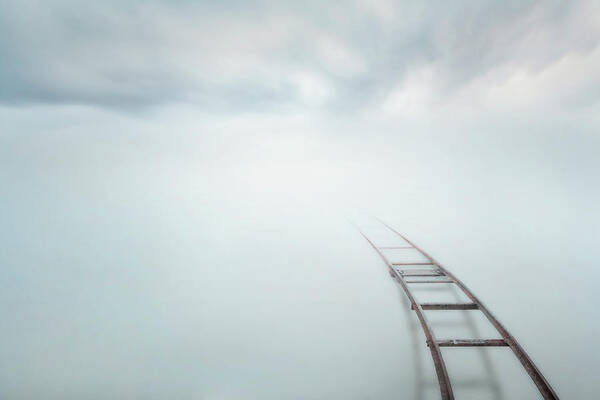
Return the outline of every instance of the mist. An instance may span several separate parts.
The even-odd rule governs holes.
[[[593,398],[600,388],[592,372],[600,360],[600,316],[596,307],[600,227],[598,80],[600,26],[592,2],[459,5],[439,7],[375,2],[348,3],[344,20],[335,6],[257,3],[255,9],[233,2],[219,6],[186,2],[110,2],[87,9],[70,1],[53,1],[48,7],[35,0],[22,6],[0,2],[2,29],[18,40],[0,40],[0,137],[0,316],[0,397],[7,399],[359,399],[440,398],[424,338],[402,291],[356,226],[378,235],[377,216],[434,256],[473,290],[518,340],[562,398]],[[492,372],[479,365],[478,353],[444,351],[458,398],[531,399],[540,395],[508,348],[489,350]],[[467,387],[483,373],[493,376],[495,390]],[[440,336],[453,338],[458,332],[442,326]],[[483,338],[489,335],[484,321],[475,321]]]

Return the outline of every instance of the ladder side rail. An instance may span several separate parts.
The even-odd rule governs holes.
[[[443,359],[441,351],[434,334],[428,323],[423,310],[410,291],[402,275],[394,268],[392,264],[387,258],[367,236],[359,229],[361,234],[377,252],[386,264],[390,272],[398,280],[410,302],[413,309],[416,313],[426,337],[427,343],[432,356],[440,388],[441,396],[443,400],[453,400],[454,396],[451,384],[445,363]]]

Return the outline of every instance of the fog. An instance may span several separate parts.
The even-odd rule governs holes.
[[[4,398],[405,398],[415,394],[415,347],[419,347],[426,367],[430,363],[422,337],[413,345],[404,298],[379,258],[350,222],[373,227],[369,215],[383,218],[436,257],[469,285],[518,339],[564,398],[590,398],[598,388],[590,373],[598,359],[598,315],[595,290],[598,229],[598,189],[595,184],[597,137],[551,119],[528,138],[510,135],[511,126],[490,129],[473,123],[462,127],[465,136],[440,127],[412,126],[410,131],[381,126],[372,130],[343,121],[325,123],[300,117],[287,119],[255,116],[209,122],[190,111],[147,117],[111,116],[84,109],[41,111],[33,122],[22,111],[4,110],[6,125],[2,138],[3,223],[2,234],[2,390]],[[513,358],[495,362],[505,399],[537,394]],[[456,349],[447,356],[451,375],[472,367],[469,361],[451,363]],[[508,349],[493,349],[492,354],[505,359]],[[59,112],[64,123],[46,123]]]
[[[68,0],[16,4],[0,2],[0,185],[0,317],[0,398],[5,399],[434,399],[440,397],[424,336],[399,285],[390,277],[382,260],[358,231],[358,226],[376,240],[391,241],[375,218],[380,218],[419,245],[460,278],[517,338],[561,398],[594,399],[600,387],[593,370],[600,361],[600,314],[597,308],[600,252],[599,117],[600,26],[594,2],[483,2],[479,5],[427,6],[381,1],[334,5],[257,2],[254,6],[234,3],[110,1],[87,8]],[[450,375],[459,399],[530,399],[539,394],[508,347],[485,350],[443,349]],[[469,311],[427,312],[438,338],[498,337],[488,324]],[[454,298],[451,291],[423,291],[416,296],[424,301]]]

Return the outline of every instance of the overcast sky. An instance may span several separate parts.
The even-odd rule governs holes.
[[[324,4],[320,2],[158,1],[108,1],[84,6],[78,1],[29,1],[21,2],[2,1],[1,28],[1,100],[5,105],[81,104],[123,111],[186,101],[206,110],[234,113],[253,111],[288,112],[310,109],[344,112],[385,112],[395,115],[459,109],[471,111],[506,108],[529,111],[549,107],[555,109],[592,107],[598,99],[598,5],[593,2],[530,1],[486,2],[427,5],[417,2],[359,1]]]
[[[407,343],[385,344],[373,338],[409,335],[397,293],[378,261],[345,219],[357,210],[382,216],[454,269],[512,329],[566,398],[592,398],[599,385],[589,374],[597,363],[600,331],[596,288],[600,233],[600,3],[593,1],[477,1],[427,2],[373,1],[273,1],[111,0],[85,3],[73,0],[0,0],[0,266],[0,313],[8,328],[0,332],[0,398],[195,398],[206,399],[387,398],[412,396],[411,353]],[[564,312],[559,328],[541,333],[535,328],[556,324],[557,309]],[[340,263],[353,271],[354,277],[339,277]],[[510,285],[518,285],[524,295],[506,296]],[[583,300],[574,312],[565,306]],[[384,310],[399,308],[394,318]],[[567,342],[558,353],[552,345]]]

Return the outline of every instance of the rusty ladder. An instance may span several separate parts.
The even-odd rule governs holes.
[[[558,399],[557,395],[548,382],[524,350],[517,341],[470,290],[456,277],[428,254],[400,233],[379,219],[381,224],[404,241],[407,245],[397,246],[378,246],[359,228],[361,234],[379,254],[388,267],[390,275],[396,279],[401,286],[409,301],[412,309],[416,314],[426,338],[426,343],[432,356],[441,394],[442,399],[454,399],[452,387],[440,347],[495,347],[499,346],[510,347],[536,386],[544,399]],[[436,338],[425,315],[424,310],[480,310],[500,334],[500,339],[448,339],[440,340]],[[423,283],[451,283],[456,285],[466,296],[471,301],[467,303],[418,303],[410,290],[411,285]],[[427,262],[391,262],[384,253],[385,249],[414,249],[424,257]]]

